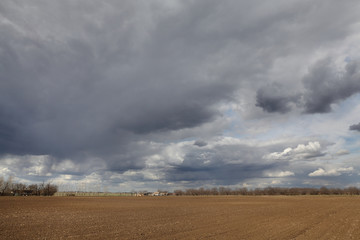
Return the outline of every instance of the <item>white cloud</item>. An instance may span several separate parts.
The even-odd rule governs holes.
[[[323,168],[319,168],[313,172],[312,172],[307,175],[311,177],[328,176],[339,176],[343,174],[344,173],[351,173],[354,169],[353,167],[349,167],[347,168],[342,168],[334,169],[324,170]]]
[[[6,167],[1,167],[0,170],[0,176],[10,176],[11,175],[11,171]]]
[[[293,173],[295,172],[290,171],[282,171],[278,172],[275,172],[267,173],[266,176],[271,177],[280,177],[278,178],[292,176],[296,175]]]
[[[334,154],[337,156],[348,155],[349,153],[349,151],[344,149],[342,149],[338,151]]]
[[[321,146],[319,142],[309,142],[308,145],[301,144],[296,147],[293,151],[296,153],[317,153],[320,149],[321,151]]]
[[[271,181],[271,183],[272,185],[276,185],[281,184],[281,181],[278,180],[275,180]]]
[[[306,145],[302,144],[300,144],[295,148],[288,147],[281,152],[274,152],[263,156],[264,159],[273,160],[297,160],[302,159],[300,160],[321,156],[324,154],[321,152],[322,148],[319,142],[317,141],[315,142],[310,142]]]
[[[346,168],[338,168],[337,171],[344,173],[350,173],[355,170],[354,169],[353,167],[348,167]]]

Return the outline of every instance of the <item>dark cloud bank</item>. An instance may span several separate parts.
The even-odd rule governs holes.
[[[256,106],[261,107],[264,111],[269,112],[287,113],[292,110],[290,106],[295,106],[303,109],[303,112],[308,114],[321,113],[327,113],[332,111],[331,105],[338,103],[342,100],[344,100],[353,95],[360,92],[360,68],[358,62],[351,62],[347,64],[344,71],[337,71],[335,65],[333,65],[331,59],[325,59],[318,62],[309,69],[309,73],[303,78],[302,83],[305,90],[291,94],[287,88],[278,83],[273,84],[262,88],[257,91],[257,102]]]
[[[160,11],[148,12],[154,16],[142,17],[140,11],[151,11],[129,3],[119,6],[119,12],[106,9],[106,5],[100,4],[100,10],[107,12],[98,16],[98,6],[85,2],[78,6],[66,1],[54,17],[46,15],[56,10],[57,4],[47,3],[42,6],[30,3],[19,4],[6,2],[3,9],[5,17],[11,24],[1,26],[1,93],[0,110],[1,152],[13,154],[48,154],[60,157],[72,156],[84,151],[97,153],[115,150],[142,135],[154,132],[163,132],[193,127],[210,121],[219,114],[213,105],[229,98],[238,83],[222,81],[214,74],[214,79],[210,79],[206,76],[198,76],[196,65],[202,65],[203,59],[217,51],[213,42],[207,47],[199,47],[191,43],[194,34],[187,32],[187,20],[177,24],[182,36],[178,36],[171,26],[167,26],[164,21],[176,21],[176,16],[166,19],[155,20],[162,15]],[[26,12],[26,7],[34,7],[38,17]],[[21,22],[21,15],[24,11],[29,19],[27,23]],[[28,29],[27,26],[35,27],[38,20],[41,24],[38,29]],[[153,23],[155,27],[147,26],[147,20]],[[94,16],[94,21],[89,21],[88,14]],[[66,19],[67,15],[74,20],[74,23]],[[15,12],[8,16],[6,10]],[[128,20],[130,26],[124,26]],[[70,24],[68,30],[65,25]],[[59,34],[55,31],[58,27]]]
[[[360,123],[352,125],[349,127],[349,130],[359,131],[360,133]]]
[[[153,148],[146,143],[185,129],[192,129],[214,121],[222,117],[219,105],[237,101],[235,93],[257,91],[256,104],[267,112],[289,113],[295,107],[301,107],[305,113],[322,113],[331,111],[331,104],[339,102],[360,91],[359,71],[358,62],[349,62],[340,77],[328,60],[321,61],[314,65],[302,80],[303,90],[289,89],[279,83],[272,83],[257,76],[265,76],[275,59],[289,55],[311,53],[321,43],[332,43],[345,38],[358,14],[355,2],[319,1],[315,10],[309,1],[276,1],[270,4],[259,1],[192,1],[163,3],[159,1],[134,2],[130,1],[5,1],[0,2],[0,154],[4,156],[11,155],[49,155],[48,170],[67,159],[93,170],[120,172],[147,168],[145,157],[157,154],[159,149]],[[182,164],[169,165],[165,178],[171,181],[205,179],[244,179],[258,175],[272,164],[245,163],[231,164],[221,162],[244,155],[249,149],[244,147],[243,151],[229,149],[237,156],[230,156],[223,150],[209,166],[197,165],[197,150],[188,154]],[[194,148],[201,149],[209,146],[205,139],[194,142]],[[360,130],[355,124],[350,130]],[[29,161],[22,157],[22,165]]]
[[[260,107],[265,111],[271,113],[273,112],[284,113],[291,111],[291,106],[293,103],[297,103],[300,99],[300,95],[293,95],[289,94],[288,90],[284,88],[284,87],[277,83],[273,84],[262,88],[257,91],[257,102],[256,106]]]
[[[349,97],[356,93],[360,93],[360,68],[358,62],[351,62],[347,64],[344,72],[337,72],[335,66],[327,59],[319,62],[311,69],[309,74],[304,79],[304,83],[306,91],[305,94],[305,113],[325,113],[331,111],[331,104],[336,103]]]

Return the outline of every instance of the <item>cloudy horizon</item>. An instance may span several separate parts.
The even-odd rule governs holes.
[[[0,177],[14,176],[16,181],[27,183],[50,181],[59,185],[62,190],[80,189],[90,191],[106,190],[117,191],[196,188],[221,186],[254,188],[271,186],[290,187],[360,187],[360,43],[360,3],[354,0],[338,1],[277,0],[271,1],[172,1],[86,1],[5,0],[0,3]]]

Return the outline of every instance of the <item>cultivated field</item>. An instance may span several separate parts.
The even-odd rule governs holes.
[[[278,239],[360,239],[360,197],[342,196],[233,196],[194,197],[183,196],[181,197],[0,197],[0,239]]]

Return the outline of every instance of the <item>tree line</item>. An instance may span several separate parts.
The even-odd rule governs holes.
[[[51,196],[55,194],[58,190],[58,186],[50,183],[45,183],[45,182],[38,184],[33,184],[27,185],[23,183],[21,183],[13,182],[13,177],[9,177],[6,181],[1,175],[0,177],[0,196]]]
[[[221,187],[217,188],[215,187],[213,188],[200,188],[196,189],[176,190],[174,191],[174,195],[178,196],[187,195],[197,196],[206,195],[253,195],[251,196],[258,195],[360,195],[360,189],[355,187],[341,188],[329,188],[325,187],[317,188],[296,188],[298,187],[290,188],[273,187],[259,188],[253,189],[241,188],[233,189],[225,187]]]

